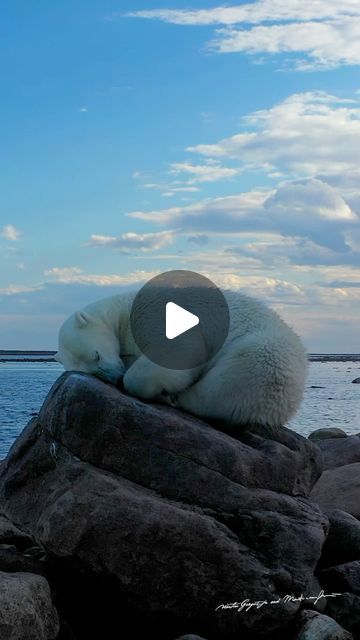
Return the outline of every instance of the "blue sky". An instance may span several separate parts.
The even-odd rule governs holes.
[[[223,6],[215,2],[139,2],[115,2],[95,0],[56,3],[16,0],[1,9],[0,65],[2,79],[0,173],[0,242],[2,262],[0,277],[0,348],[56,348],[58,326],[69,313],[88,302],[140,285],[155,274],[170,269],[192,269],[211,277],[219,286],[235,288],[258,297],[273,307],[298,331],[310,351],[359,351],[360,167],[360,7],[357,0],[311,2],[307,0],[267,0]]]

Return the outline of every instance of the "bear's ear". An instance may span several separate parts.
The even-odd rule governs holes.
[[[58,362],[62,364],[62,361],[61,361],[59,352],[56,352],[54,355],[54,359]]]
[[[79,328],[83,328],[84,327],[88,324],[90,317],[84,312],[80,311],[75,314],[75,319],[77,324]]]

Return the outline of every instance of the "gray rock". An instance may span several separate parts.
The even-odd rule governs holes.
[[[355,383],[360,384],[360,377],[355,378],[353,381],[352,379],[352,383]]]
[[[360,633],[360,597],[347,592],[344,592],[340,597],[328,599],[328,603],[326,608],[325,613],[333,618],[344,628],[354,634],[357,639]]]
[[[316,444],[322,450],[324,470],[335,468],[358,462],[360,462],[360,439],[359,435],[352,435],[345,438],[319,439],[316,440]]]
[[[32,538],[27,534],[22,531],[11,522],[4,514],[0,514],[0,544],[6,544],[15,545],[19,549],[24,549],[31,546],[33,543]]]
[[[308,601],[309,608],[314,609],[318,612],[322,613],[326,607],[327,601],[326,597],[322,597],[317,600]],[[317,576],[314,575],[312,580],[308,588],[308,594],[315,595],[320,594],[323,589]]]
[[[57,637],[59,630],[58,616],[51,600],[50,590],[47,582],[43,577],[28,573],[18,573],[14,574],[0,572],[0,623],[1,637],[5,640],[53,640]]]
[[[299,616],[301,626],[294,640],[352,640],[353,638],[352,634],[345,630],[334,620],[328,616],[309,610],[303,610]]]
[[[317,503],[323,511],[328,511],[334,509],[340,509],[352,515],[357,518],[360,518],[360,462],[326,470],[318,480],[310,494],[310,499]]]
[[[201,479],[193,475],[198,465],[216,473],[222,473],[235,482],[250,488],[260,487],[292,495],[307,496],[323,470],[322,459],[317,446],[298,434],[285,428],[255,427],[250,431],[242,430],[235,439],[201,421],[173,409],[144,403],[121,393],[113,386],[105,384],[96,378],[82,374],[64,374],[54,386],[42,408],[36,433],[45,426],[55,441],[59,441],[81,459],[160,491],[164,485],[169,491],[175,466],[179,476],[191,477],[191,484],[196,485]],[[12,451],[12,456],[16,456],[22,441],[18,441]],[[146,460],[146,464],[139,465],[138,460]],[[186,491],[191,490],[187,484]]]
[[[319,440],[337,438],[346,438],[347,436],[346,432],[339,428],[332,427],[334,428],[321,428],[314,431],[307,437],[311,440]]]
[[[205,639],[197,635],[189,634],[188,635],[184,635],[176,639],[179,640],[205,640]]]
[[[360,560],[358,560],[329,568],[321,573],[321,583],[327,588],[349,592],[360,597]]]
[[[346,512],[339,510],[334,510],[326,513],[330,523],[329,531],[323,547],[321,560],[323,565],[327,566],[338,565],[351,561],[360,559],[360,522],[355,518]]]
[[[258,639],[285,628],[299,608],[299,603],[280,601],[279,605],[255,609],[248,615],[217,608],[235,599],[272,600],[286,594],[308,592],[328,528],[328,520],[317,507],[300,495],[308,492],[320,471],[320,453],[316,445],[286,429],[249,431],[241,433],[241,441],[175,410],[145,404],[92,377],[81,374],[67,374],[56,383],[40,413],[39,420],[31,423],[14,445],[1,470],[0,502],[7,515],[22,527],[54,558],[76,571],[80,567],[83,574],[101,577],[102,586],[107,579],[121,593],[122,605],[130,611],[135,622],[139,618],[150,624],[154,617],[166,617],[169,629],[195,628],[205,636],[223,638],[243,631]]]
[[[18,551],[16,547],[12,545],[0,545],[0,571],[5,571],[13,573],[18,572],[28,572],[42,575],[45,574],[45,568],[43,563],[39,560],[29,555],[25,552]],[[44,555],[44,551],[42,551],[42,556]]]

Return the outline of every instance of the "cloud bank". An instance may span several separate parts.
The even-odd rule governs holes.
[[[335,0],[289,0],[285,3],[280,0],[259,0],[255,2],[231,6],[221,6],[204,9],[156,9],[133,11],[124,15],[132,18],[158,20],[172,24],[184,26],[215,26],[214,36],[207,44],[207,48],[218,53],[244,53],[250,55],[262,55],[287,54],[295,56],[295,68],[302,70],[310,70],[320,68],[332,68],[344,65],[355,65],[360,63],[360,8],[357,0],[346,0],[340,3]],[[112,18],[123,17],[123,14],[113,14]]]

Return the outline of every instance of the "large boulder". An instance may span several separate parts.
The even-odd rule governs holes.
[[[0,472],[0,502],[8,518],[29,535],[44,549],[55,567],[61,567],[61,578],[69,595],[80,592],[71,577],[83,575],[98,595],[109,589],[114,596],[113,624],[121,611],[122,619],[131,623],[134,637],[142,633],[157,633],[159,638],[176,637],[191,630],[210,639],[225,638],[242,633],[244,638],[261,638],[285,630],[299,608],[299,601],[285,599],[285,595],[306,593],[312,583],[328,526],[327,517],[306,497],[321,472],[321,454],[316,445],[287,429],[244,431],[235,438],[204,423],[172,409],[143,403],[92,377],[81,374],[64,374],[53,387],[36,421],[32,420],[13,446]],[[251,610],[251,615],[225,607],[235,599],[266,603]],[[87,628],[92,629],[101,613],[86,602]]]
[[[343,511],[336,509],[325,513],[328,517],[330,525],[329,532],[322,550],[321,560],[322,566],[330,566],[337,565],[360,559],[360,522],[354,517]]]
[[[334,619],[345,629],[352,633],[357,640],[360,636],[360,597],[348,592],[344,592],[338,597],[329,599],[325,610],[326,614],[330,616]]]
[[[206,500],[211,491],[208,482],[210,473],[216,476],[220,473],[232,481],[250,488],[263,488],[291,495],[307,496],[323,470],[322,458],[317,446],[293,431],[266,427],[249,431],[238,429],[231,437],[190,416],[175,410],[144,403],[121,393],[113,386],[105,384],[96,378],[82,374],[64,374],[54,386],[42,408],[38,423],[50,433],[55,444],[58,440],[73,453],[83,460],[161,492],[163,488],[169,493],[174,489],[174,497],[179,498],[179,484],[184,485],[184,492],[194,491],[193,500]],[[13,456],[21,445],[20,439],[13,451]],[[202,482],[206,472],[206,483]]]
[[[360,462],[355,463],[324,471],[312,490],[310,495],[310,499],[317,503],[323,511],[328,511],[332,509],[340,509],[350,514],[359,519],[360,517]]]
[[[323,585],[334,590],[340,590],[343,592],[349,592],[357,596],[360,596],[360,560],[358,560],[342,564],[342,565],[335,566],[323,571],[321,575],[321,580]]]
[[[354,435],[344,438],[316,439],[316,444],[322,450],[324,470],[331,469],[358,462],[360,463],[360,435]]]
[[[58,636],[59,628],[58,615],[52,603],[49,585],[43,577],[29,573],[5,573],[0,570],[0,635],[3,640],[54,640]]]

